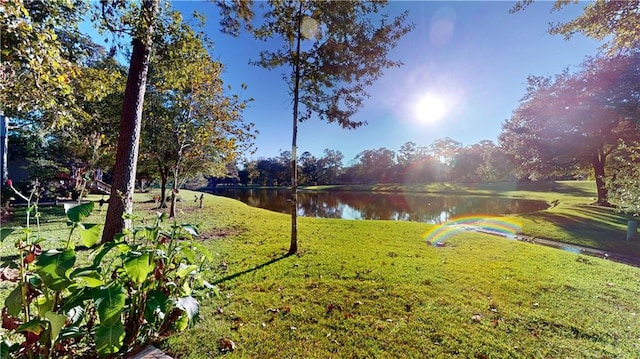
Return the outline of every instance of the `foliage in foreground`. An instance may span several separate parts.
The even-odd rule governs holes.
[[[1,238],[2,242],[13,231],[23,232],[14,242],[19,255],[4,258],[0,280],[14,282],[15,286],[4,301],[0,347],[0,358],[19,357],[40,358],[84,356],[90,357],[123,354],[146,342],[162,338],[174,332],[184,330],[197,319],[199,312],[198,296],[204,288],[214,288],[199,275],[208,254],[191,240],[197,233],[197,226],[173,224],[168,231],[159,226],[166,215],[159,213],[153,225],[135,228],[133,232],[118,235],[113,241],[95,247],[87,261],[80,260],[74,244],[73,233],[79,231],[82,244],[87,248],[93,248],[99,242],[100,226],[83,222],[95,207],[92,201],[66,209],[66,214],[70,231],[69,236],[61,248],[45,250],[40,246],[46,239],[37,231],[28,228],[2,228]],[[34,211],[38,219],[37,203],[28,208],[27,213]]]

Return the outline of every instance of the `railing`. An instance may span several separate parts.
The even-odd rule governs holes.
[[[111,186],[108,184],[102,181],[98,180],[91,180],[87,182],[86,189],[91,193],[110,194],[111,192]]]

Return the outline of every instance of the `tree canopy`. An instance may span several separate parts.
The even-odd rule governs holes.
[[[155,53],[152,60],[143,132],[143,160],[152,162],[158,170],[161,179],[162,199],[167,198],[164,191],[169,174],[173,179],[173,188],[180,188],[188,176],[199,174],[214,176],[222,175],[226,169],[225,164],[235,161],[236,157],[250,147],[250,140],[254,138],[253,124],[243,122],[242,112],[248,103],[237,95],[228,94],[221,77],[223,70],[222,64],[212,59],[207,50],[207,41],[202,34],[196,34],[190,26],[183,24],[155,45]],[[174,216],[175,200],[175,192],[173,192],[170,215]]]
[[[637,117],[640,92],[640,57],[636,54],[628,56],[619,55],[612,58],[600,57],[588,58],[577,73],[564,72],[552,78],[532,76],[528,78],[527,92],[509,120],[504,123],[500,139],[502,145],[515,158],[515,162],[521,173],[532,178],[542,178],[565,171],[575,171],[589,166],[593,169],[598,189],[598,203],[607,204],[606,190],[604,186],[606,160],[617,149],[619,141],[628,142],[639,138]]]
[[[550,23],[549,33],[553,34],[561,34],[568,40],[575,34],[580,33],[600,41],[604,41],[603,48],[610,54],[625,52],[638,46],[640,39],[640,23],[637,19],[640,15],[640,3],[635,0],[623,1],[611,0],[592,1],[585,5],[583,13],[574,19],[563,23]],[[551,11],[558,11],[571,3],[579,4],[579,0],[556,0]],[[512,12],[519,11],[530,5],[535,0],[521,0],[512,8]]]

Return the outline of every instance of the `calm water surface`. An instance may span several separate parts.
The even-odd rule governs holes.
[[[518,214],[535,212],[549,207],[544,201],[466,196],[438,196],[410,193],[390,193],[347,191],[330,192],[298,191],[298,212],[299,216],[326,218],[356,219],[371,220],[391,220],[414,221],[439,224],[460,216],[487,215]],[[289,200],[290,192],[286,190],[262,189],[219,189],[213,192],[220,195],[237,199],[251,206],[262,208],[283,213],[290,213],[291,209]]]

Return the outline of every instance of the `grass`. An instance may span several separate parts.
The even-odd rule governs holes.
[[[382,221],[350,221],[326,219],[299,218],[299,255],[287,256],[290,228],[289,216],[250,207],[231,199],[206,195],[204,210],[197,209],[191,192],[181,191],[185,201],[180,204],[180,221],[203,222],[202,242],[214,253],[216,260],[207,275],[221,290],[221,297],[206,298],[201,309],[201,322],[195,327],[160,344],[166,352],[180,358],[198,358],[219,356],[235,342],[235,350],[223,355],[229,358],[313,357],[320,358],[341,357],[518,358],[594,358],[635,357],[640,350],[640,268],[535,245],[474,233],[462,233],[448,239],[446,247],[433,247],[425,245],[424,234],[431,226],[421,223]],[[489,194],[493,192],[559,202],[553,208],[534,214],[522,216],[523,231],[548,233],[574,240],[591,230],[595,247],[611,241],[602,234],[619,232],[618,223],[623,217],[611,211],[588,205],[591,194],[588,183],[562,184],[562,192],[551,194],[534,187],[514,187],[509,192],[498,186],[480,186],[469,190]],[[141,203],[136,209],[143,217],[153,211],[152,204]],[[450,191],[462,191],[461,187],[450,187]],[[105,214],[97,212],[96,222]]]
[[[536,213],[510,216],[522,224],[521,233],[528,236],[542,238],[640,257],[640,241],[626,241],[626,227],[629,216],[615,211],[615,209],[592,205],[596,199],[596,190],[594,181],[559,181],[551,182],[501,183],[467,185],[445,184],[412,185],[382,184],[356,186],[320,186],[307,188],[311,190],[347,190],[409,192],[415,192],[445,195],[468,195],[532,199],[545,201],[550,204],[550,208]]]
[[[208,216],[217,218],[219,226],[231,226],[242,233],[207,243],[220,259],[210,278],[222,289],[222,298],[209,300],[203,309],[203,320],[197,327],[164,343],[163,349],[181,358],[198,358],[219,355],[225,341],[230,340],[238,345],[227,357],[368,357],[391,358],[399,357],[468,358],[542,357],[596,358],[634,356],[640,349],[640,324],[637,319],[640,269],[544,247],[478,234],[461,234],[450,240],[447,248],[426,247],[422,237],[429,224],[383,221],[350,221],[300,218],[300,253],[296,256],[285,256],[288,243],[289,220],[287,216],[249,207],[228,199],[207,197]]]
[[[439,183],[415,185],[393,184],[347,185],[312,186],[305,189],[312,190],[343,191],[377,191],[400,192],[414,192],[451,195],[496,196],[502,197],[534,199],[551,201],[556,200],[575,202],[596,201],[595,185],[594,181],[557,181],[555,182],[529,182],[517,183],[513,182],[497,183],[464,184]]]

